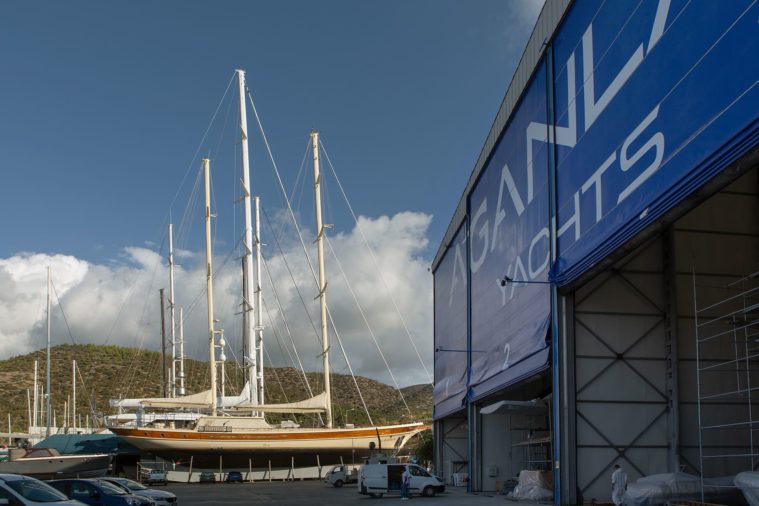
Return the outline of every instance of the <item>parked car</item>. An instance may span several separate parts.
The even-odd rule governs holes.
[[[91,506],[154,506],[153,501],[148,498],[130,494],[121,488],[110,483],[96,479],[62,479],[47,482],[52,486],[70,498]]]
[[[168,485],[167,476],[167,472],[164,470],[150,470],[147,477],[147,481],[148,485],[151,485],[159,483],[164,485]]]
[[[175,494],[167,491],[151,489],[135,481],[126,478],[106,476],[98,479],[109,482],[123,488],[128,492],[135,495],[151,498],[157,506],[177,506],[177,498]]]
[[[243,476],[241,472],[235,471],[230,471],[227,475],[225,479],[226,484],[227,483],[243,483]]]
[[[445,491],[445,486],[442,479],[429,473],[420,466],[412,464],[364,464],[359,471],[359,482],[358,493],[375,497],[382,497],[383,494],[396,492],[400,493],[401,485],[401,477],[406,466],[411,474],[410,492],[420,494],[426,497],[430,497]]]
[[[339,488],[346,484],[357,483],[358,473],[357,469],[342,465],[335,465],[325,476],[324,481],[338,488]]]
[[[201,472],[199,479],[200,484],[201,483],[214,483],[216,482],[216,478],[214,473],[213,472],[209,472],[205,471],[207,472]]]
[[[11,505],[29,506],[36,505],[43,503],[47,506],[82,506],[82,503],[74,500],[70,500],[67,496],[46,483],[31,477],[21,475],[1,473],[0,476],[0,504]]]

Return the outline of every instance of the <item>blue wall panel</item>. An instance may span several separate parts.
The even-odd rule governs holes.
[[[557,136],[558,240],[558,263],[551,274],[561,284],[571,281],[657,218],[746,150],[731,148],[732,141],[743,142],[745,147],[756,144],[759,91],[756,84],[759,77],[759,6],[749,0],[702,0],[695,2],[661,0],[638,2],[576,2],[558,32],[554,43],[557,128],[573,124],[575,132],[562,139]],[[724,149],[727,156],[709,161],[710,156]],[[574,84],[567,81],[574,73]]]
[[[545,341],[550,311],[549,287],[545,284],[521,283],[525,281],[546,281],[548,272],[550,248],[548,221],[548,165],[546,79],[546,66],[540,65],[495,148],[487,165],[469,198],[469,214],[471,218],[470,251],[471,285],[471,333],[472,359],[470,385],[475,386],[495,375],[503,373],[516,364],[547,346]],[[514,282],[499,283],[505,276]]]
[[[466,353],[436,354],[435,406],[447,398],[453,384],[460,399],[464,390],[475,399],[545,366],[545,339],[550,320],[549,285],[519,283],[523,281],[548,281],[564,286],[577,278],[759,143],[759,2],[752,0],[702,0],[616,1],[586,0],[573,3],[546,50],[552,52],[551,80],[544,57],[535,70],[475,186],[467,196],[467,214],[471,232],[468,240],[460,231],[454,243],[469,248],[471,369],[466,382]],[[435,271],[435,303],[436,343],[460,349],[466,344],[466,286],[458,282],[453,304],[463,305],[456,312],[451,305],[452,248]],[[551,236],[548,178],[549,150],[555,150],[557,263],[549,267]],[[553,124],[548,126],[548,97],[552,97]],[[502,286],[498,281],[506,275],[515,281]]]
[[[466,389],[467,363],[467,283],[466,260],[466,239],[465,226],[462,225],[434,274],[434,346],[442,350],[435,353],[433,399],[436,418],[461,408]]]

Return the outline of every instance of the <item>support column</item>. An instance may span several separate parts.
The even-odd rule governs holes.
[[[678,342],[677,287],[675,251],[675,238],[674,227],[670,226],[664,234],[664,277],[664,285],[666,320],[665,335],[665,385],[667,396],[667,432],[668,450],[667,459],[669,472],[678,472],[680,464],[679,409]]]
[[[558,299],[559,343],[560,368],[559,373],[559,390],[561,410],[560,421],[560,426],[554,430],[560,433],[559,463],[563,464],[559,467],[562,503],[575,504],[580,500],[577,496],[577,466],[576,443],[576,388],[575,365],[574,306],[574,298],[571,294],[567,296],[560,295]]]

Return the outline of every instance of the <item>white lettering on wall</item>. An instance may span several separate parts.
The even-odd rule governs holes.
[[[484,198],[472,219],[471,230],[474,230],[478,237],[482,240],[483,244],[480,254],[476,259],[474,256],[474,252],[472,252],[471,265],[471,273],[476,273],[483,264],[486,259],[489,241],[488,221],[486,220],[483,226],[477,230],[478,223],[487,210],[487,198]]]
[[[620,193],[617,203],[620,203],[651,176],[660,166],[663,158],[664,148],[664,136],[661,132],[657,132],[631,156],[627,155],[631,143],[636,140],[641,133],[654,121],[658,114],[659,106],[657,105],[643,120],[624,141],[620,155],[620,166],[622,170],[626,172],[650,150],[655,148],[655,153],[653,162],[635,178],[631,184]]]
[[[528,267],[530,279],[535,279],[541,272],[547,268],[550,258],[550,248],[548,247],[549,235],[549,231],[547,227],[543,227],[532,240],[528,252]],[[533,267],[533,262],[535,247],[542,240],[546,242],[545,255],[541,264],[536,267]],[[537,261],[541,261],[539,257]]]
[[[506,212],[503,208],[503,202],[504,188],[507,189],[510,197],[518,216],[521,216],[525,209],[525,206],[517,188],[513,177],[507,164],[504,164],[501,173],[498,198],[493,228],[492,241],[490,250],[493,251],[496,245],[499,226],[506,216]]]
[[[659,0],[648,43],[647,52],[642,43],[638,46],[608,87],[596,101],[595,80],[596,63],[594,61],[593,36],[593,23],[589,24],[582,38],[583,70],[584,94],[585,131],[589,130],[595,121],[636,70],[643,60],[646,54],[650,52],[663,35],[671,0]]]
[[[459,282],[459,276],[464,286],[466,286],[467,281],[466,272],[466,267],[463,253],[464,241],[462,240],[454,245],[454,256],[453,277],[449,293],[449,306],[452,306],[454,292]]]
[[[567,113],[568,119],[568,127],[555,126],[555,143],[572,148],[576,145],[577,137],[576,93],[575,74],[575,58],[573,52],[569,57],[566,64],[568,107]],[[543,142],[547,140],[553,144],[553,129],[549,128],[547,124],[538,122],[530,122],[526,131],[527,175],[527,186],[528,204],[534,198],[533,179],[533,142],[538,141]]]
[[[595,215],[595,222],[598,223],[601,219],[603,215],[602,186],[602,176],[606,171],[616,160],[616,151],[609,156],[593,174],[582,186],[581,189],[583,193],[587,192],[590,188],[594,188],[595,194],[595,206],[596,210]]]

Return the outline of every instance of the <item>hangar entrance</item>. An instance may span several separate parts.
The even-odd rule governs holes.
[[[465,412],[460,412],[435,421],[434,429],[435,447],[437,451],[435,458],[435,473],[443,478],[447,484],[461,486],[463,482],[463,478],[468,476],[469,469],[468,456],[468,423]]]
[[[752,469],[756,464],[753,424],[759,424],[759,393],[750,394],[759,387],[759,342],[748,333],[739,338],[713,331],[723,337],[703,341],[705,328],[699,327],[702,339],[696,347],[695,316],[698,307],[700,324],[721,316],[723,331],[745,325],[758,311],[747,310],[740,315],[741,322],[730,321],[730,311],[714,312],[712,305],[737,292],[734,283],[759,270],[759,182],[756,167],[716,193],[565,297],[566,340],[574,344],[574,413],[569,414],[576,440],[575,474],[578,499],[605,501],[610,498],[610,477],[614,464],[620,464],[628,473],[630,483],[645,475],[682,471],[697,475],[703,470],[705,477],[730,474]]]

